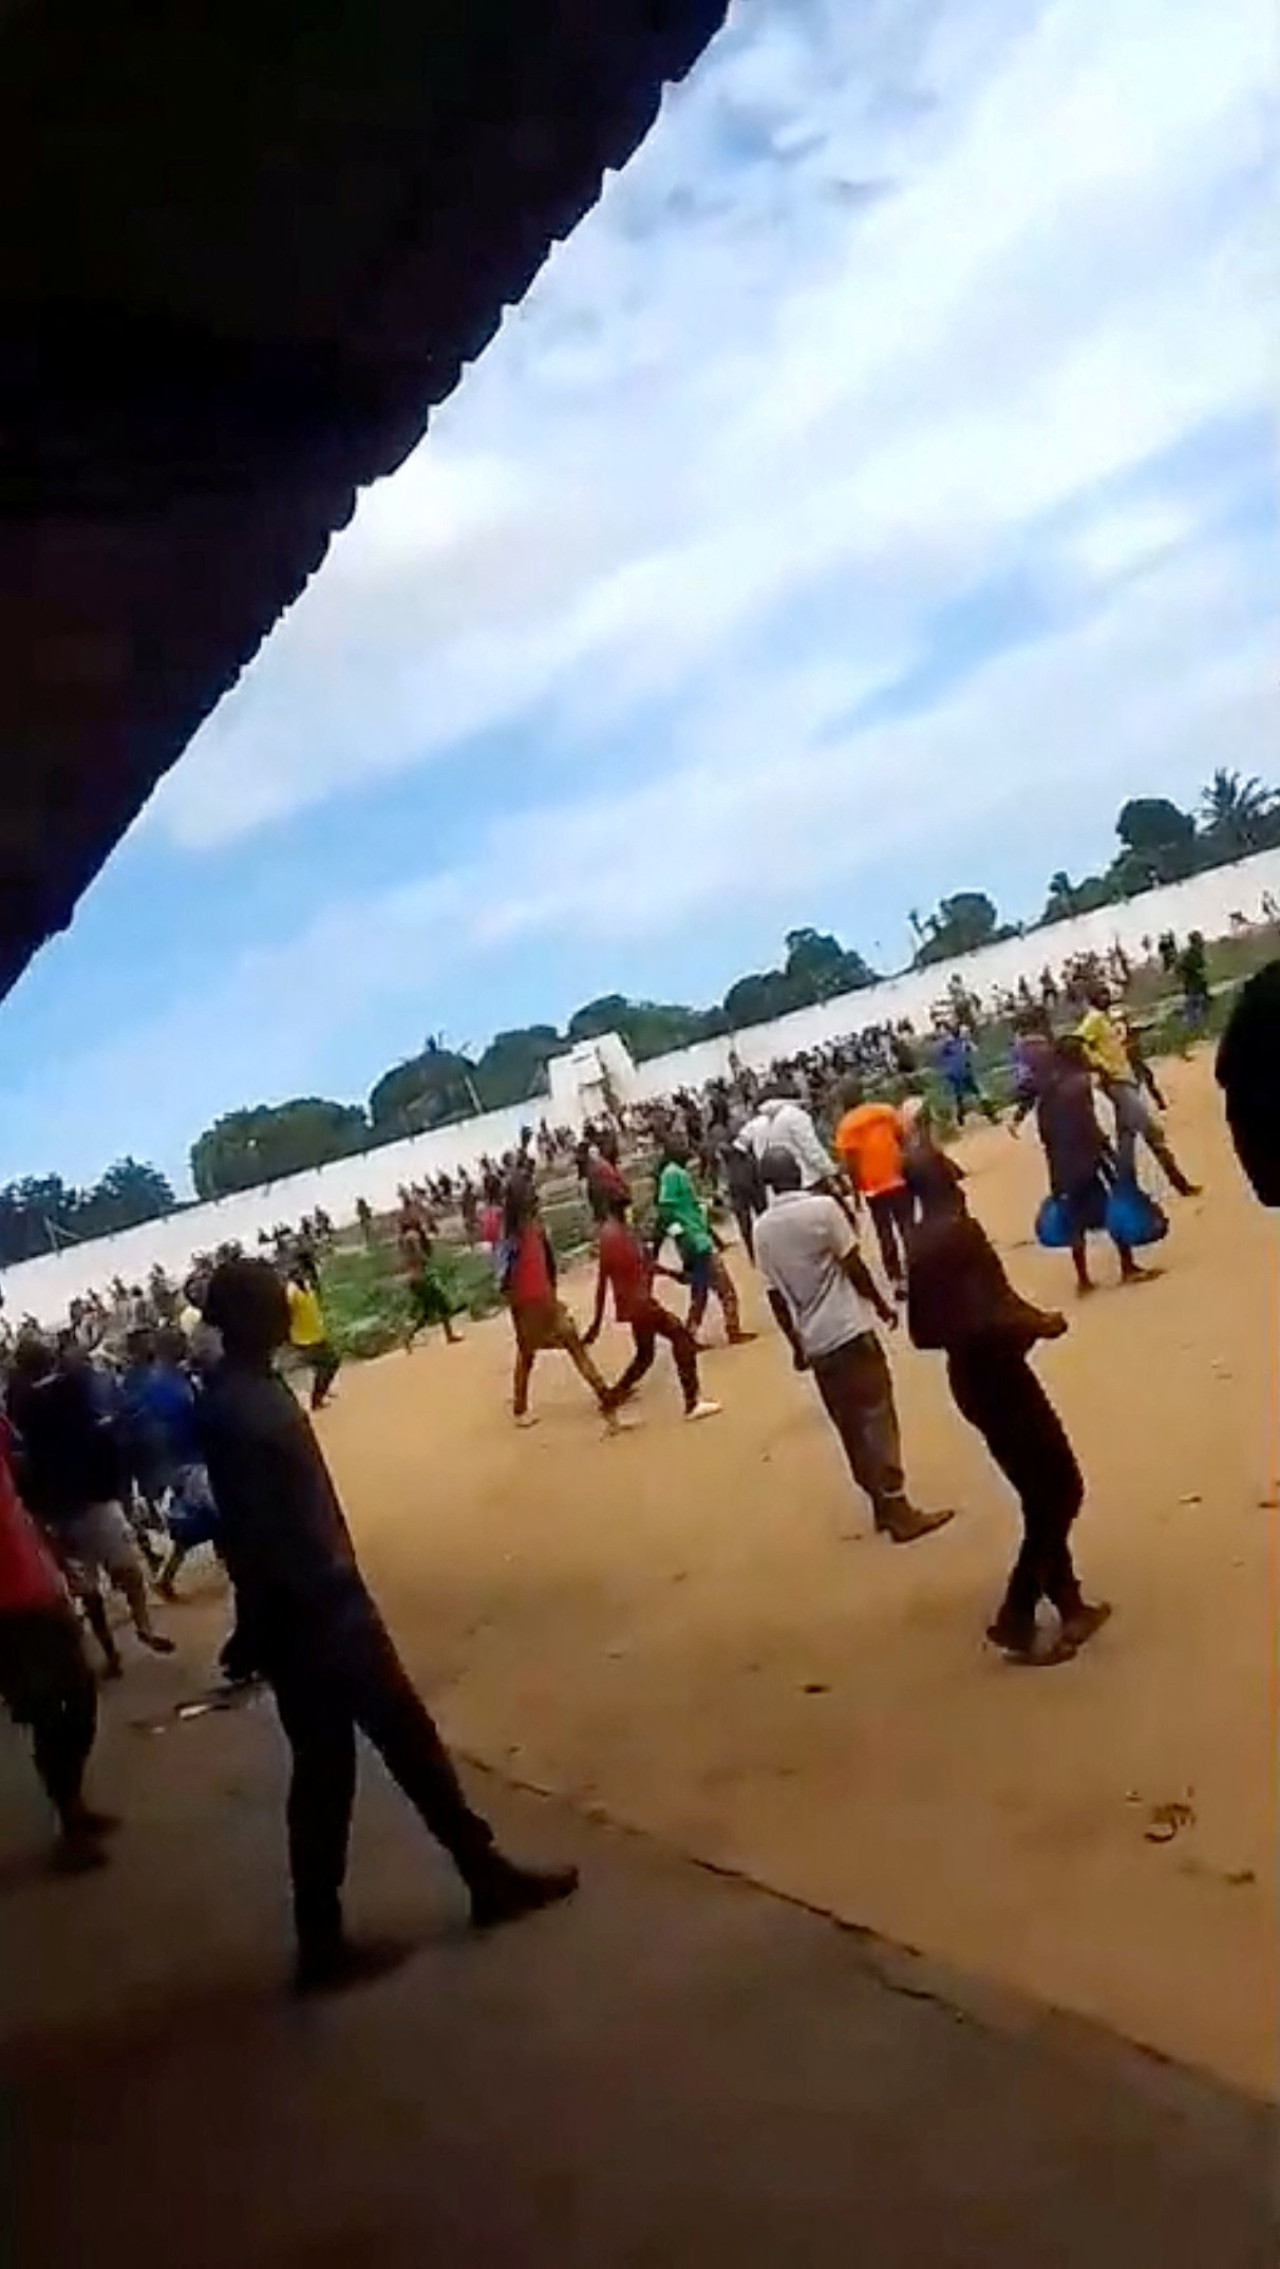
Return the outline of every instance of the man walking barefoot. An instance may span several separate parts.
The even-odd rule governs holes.
[[[490,1827],[468,1804],[435,1725],[413,1686],[362,1578],[340,1504],[309,1421],[274,1368],[273,1356],[289,1335],[286,1289],[269,1263],[234,1259],[215,1270],[206,1299],[205,1316],[221,1333],[225,1357],[201,1406],[207,1465],[219,1515],[222,1549],[236,1589],[239,1624],[255,1665],[271,1686],[293,1758],[288,1820],[300,1991],[329,1990],[355,1980],[379,1965],[346,1937],[341,1904],[357,1769],[356,1733],[363,1732],[456,1866],[470,1892],[473,1923],[483,1928],[511,1921],[572,1894],[577,1870],[521,1868],[496,1849]]]
[[[761,1173],[773,1201],[756,1227],[757,1261],[773,1312],[791,1346],[797,1370],[811,1370],[826,1410],[840,1437],[854,1477],[872,1501],[876,1529],[898,1544],[919,1540],[953,1519],[950,1509],[926,1513],[913,1506],[906,1491],[898,1422],[889,1367],[874,1327],[877,1318],[889,1328],[897,1326],[897,1311],[881,1294],[862,1259],[846,1214],[832,1196],[803,1189],[800,1163],[789,1151],[767,1151]]]

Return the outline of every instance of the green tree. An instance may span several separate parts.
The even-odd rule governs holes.
[[[745,975],[733,983],[724,996],[723,1011],[731,1030],[773,1020],[801,1004],[795,986],[781,970],[771,970]]]
[[[1268,823],[1276,809],[1276,795],[1255,777],[1244,778],[1238,771],[1219,766],[1201,795],[1199,808],[1202,853],[1211,853],[1210,863],[1243,857],[1265,845],[1271,832]]]
[[[1130,799],[1122,806],[1116,825],[1122,848],[1111,870],[1119,891],[1127,895],[1187,876],[1194,868],[1196,856],[1195,820],[1166,797]]]
[[[789,932],[786,937],[785,973],[800,1001],[806,1004],[832,998],[875,982],[875,973],[857,951],[843,947],[834,935],[804,928]]]
[[[925,937],[914,957],[915,967],[924,967],[969,953],[1012,933],[1008,927],[1000,928],[996,904],[982,891],[961,891],[943,899],[935,913],[928,918]]]
[[[611,1031],[622,1033],[636,1006],[627,997],[616,993],[592,999],[573,1013],[566,1028],[568,1042],[575,1043],[597,1037]]]
[[[566,1044],[554,1025],[538,1025],[499,1032],[480,1057],[474,1069],[474,1084],[484,1110],[504,1108],[546,1094],[548,1085],[546,1066],[552,1056],[562,1052]]]
[[[107,1235],[172,1211],[176,1202],[171,1186],[157,1168],[126,1157],[108,1169],[98,1184],[84,1190],[68,1184],[58,1174],[25,1178],[0,1190],[0,1267],[57,1250],[63,1243]]]
[[[1050,879],[1045,906],[1041,919],[1046,924],[1073,917],[1079,910],[1076,887],[1065,870],[1057,870]]]
[[[615,1031],[624,1040],[637,1062],[690,1044],[708,1034],[708,1014],[681,1004],[631,1000],[615,993],[592,1000],[574,1013],[567,1027],[567,1041],[572,1043]]]
[[[438,1038],[431,1038],[419,1054],[392,1067],[376,1082],[369,1096],[369,1119],[378,1138],[386,1140],[414,1133],[466,1116],[477,1109],[476,1071],[465,1053],[444,1047]]]
[[[7,1266],[57,1249],[72,1233],[81,1193],[55,1175],[22,1178],[0,1190],[0,1265]]]
[[[156,1167],[127,1156],[109,1167],[96,1186],[81,1195],[74,1217],[76,1235],[83,1237],[94,1237],[112,1234],[170,1213],[176,1206],[175,1194],[166,1177]]]
[[[361,1107],[309,1096],[277,1105],[236,1110],[220,1118],[197,1139],[190,1154],[191,1175],[199,1197],[208,1200],[319,1166],[362,1147],[369,1141],[370,1123]]]

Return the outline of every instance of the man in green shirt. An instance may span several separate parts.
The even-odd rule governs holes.
[[[683,1137],[673,1135],[666,1141],[657,1186],[653,1248],[655,1257],[667,1235],[671,1235],[679,1248],[691,1294],[686,1326],[696,1339],[706,1311],[709,1297],[713,1290],[721,1304],[729,1345],[743,1345],[759,1336],[742,1328],[736,1289],[705,1208],[688,1169],[689,1145]]]

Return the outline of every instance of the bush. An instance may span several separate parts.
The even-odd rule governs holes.
[[[414,1312],[395,1249],[387,1246],[335,1249],[322,1266],[322,1299],[330,1338],[346,1360],[370,1359],[403,1345],[414,1322]],[[435,1266],[457,1312],[479,1320],[503,1304],[488,1251],[439,1243],[434,1253]]]

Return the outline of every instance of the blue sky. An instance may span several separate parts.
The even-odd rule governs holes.
[[[986,887],[1012,915],[1037,911],[1049,872],[1105,861],[1116,807],[1131,792],[1191,794],[1219,762],[1273,776],[1277,511],[1271,400],[1271,22],[1262,0],[859,0],[746,0],[633,163],[563,248],[401,471],[369,492],[324,568],[173,771],[80,908],[0,1011],[6,1090],[0,1176],[52,1168],[86,1179],[127,1149],[182,1175],[189,1142],[222,1109],[306,1091],[358,1096],[430,1031],[467,1044],[610,990],[702,1001],[776,956],[786,927],[829,925],[885,967],[907,956],[906,912],[955,887]]]

